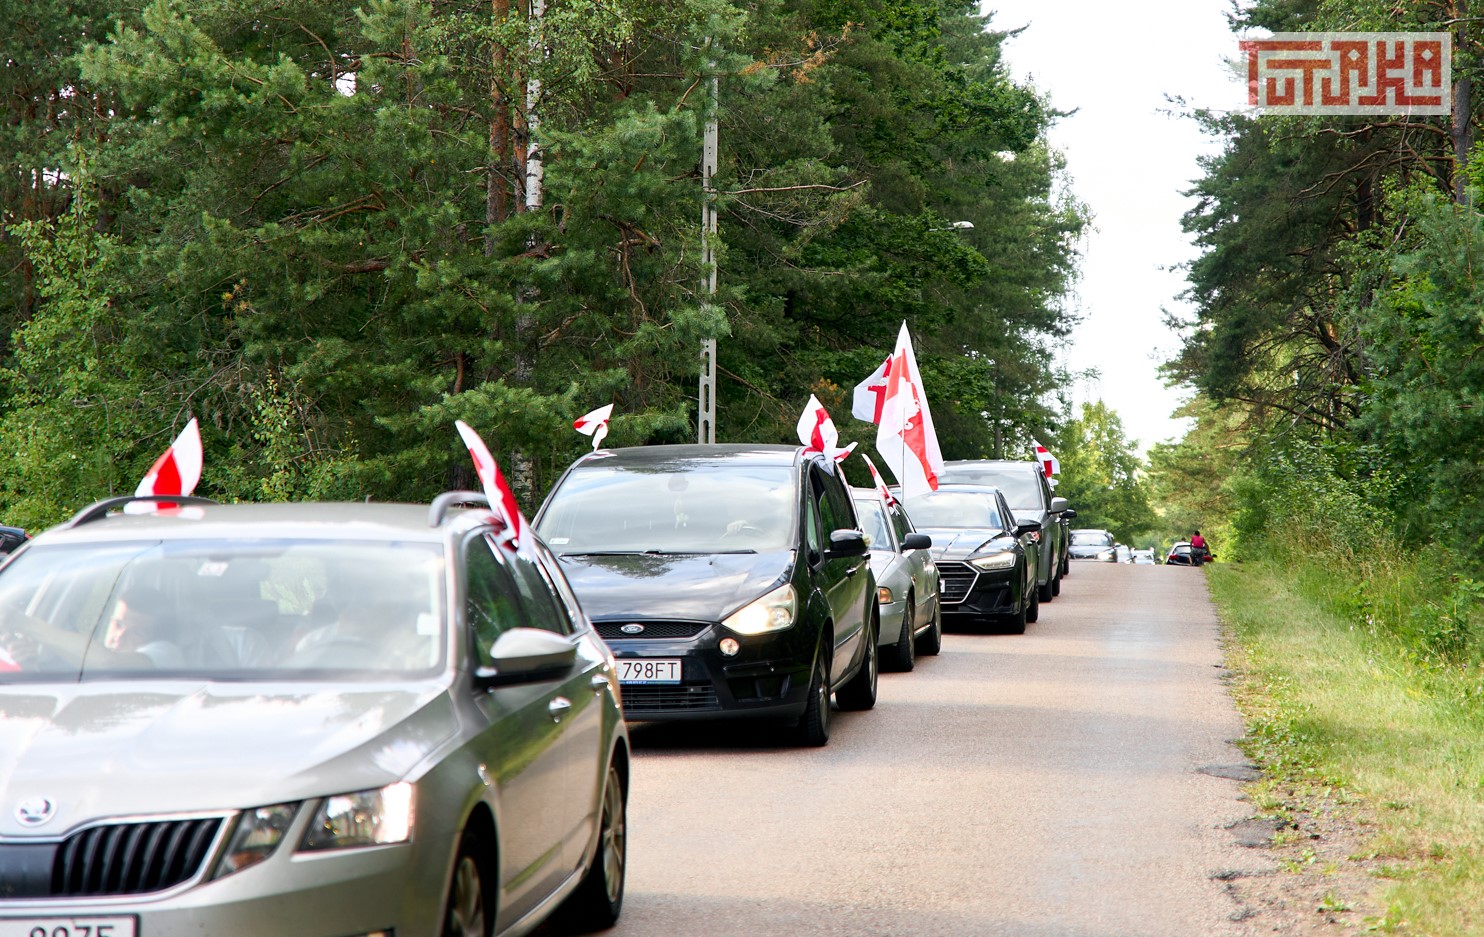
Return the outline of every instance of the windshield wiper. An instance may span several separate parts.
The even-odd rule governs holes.
[[[643,555],[643,551],[629,550],[611,550],[601,551],[580,551],[564,552],[559,555],[566,557],[614,556],[628,556]]]

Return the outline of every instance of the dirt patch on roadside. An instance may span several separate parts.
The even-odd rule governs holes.
[[[1365,930],[1381,922],[1386,911],[1380,897],[1386,883],[1382,878],[1396,868],[1396,860],[1377,856],[1371,846],[1376,831],[1363,806],[1328,788],[1265,781],[1252,785],[1252,791],[1265,805],[1278,805],[1275,810],[1234,825],[1231,832],[1244,844],[1278,867],[1273,871],[1251,872],[1239,869],[1216,871],[1212,877],[1222,882],[1236,906],[1231,919],[1240,923],[1238,933],[1245,935],[1346,933]]]

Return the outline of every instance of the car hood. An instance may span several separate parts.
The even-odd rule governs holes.
[[[1115,547],[1111,545],[1098,545],[1074,544],[1069,545],[1069,552],[1074,555],[1084,555],[1091,556],[1115,550]]]
[[[788,574],[795,559],[793,550],[755,554],[710,554],[686,555],[636,554],[582,556],[574,554],[561,557],[563,568],[585,611],[595,620],[620,618],[718,621],[748,602],[761,596]]]
[[[1002,530],[969,528],[957,529],[935,529],[919,528],[919,532],[926,533],[931,537],[933,544],[931,552],[935,560],[961,560],[981,552],[990,541],[1006,536]]]
[[[420,683],[404,689],[338,684],[299,685],[162,681],[158,682],[13,685],[0,690],[0,836],[56,836],[83,822],[104,817],[246,808],[372,788],[403,779],[456,730],[456,720],[446,686]],[[18,803],[44,797],[56,805],[57,814],[43,825],[23,827],[15,816]]]
[[[879,585],[891,585],[890,580],[905,574],[907,568],[902,553],[872,550],[869,554],[869,565],[872,573]]]

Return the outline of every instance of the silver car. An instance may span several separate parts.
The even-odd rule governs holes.
[[[157,514],[110,514],[129,497],[101,502],[10,555],[0,569],[0,937],[316,937],[522,934],[557,913],[573,931],[612,925],[623,899],[628,748],[613,662],[544,546],[526,559],[500,542],[501,526],[490,511],[452,509],[483,497],[452,492],[427,505],[331,504],[217,505],[188,498]]]
[[[941,650],[942,630],[938,571],[930,551],[932,540],[927,535],[916,532],[905,512],[896,503],[888,504],[874,489],[852,489],[858,516],[870,548],[869,561],[877,583],[880,630],[878,638],[883,664],[891,669],[908,672],[914,669],[916,654],[935,655]]]

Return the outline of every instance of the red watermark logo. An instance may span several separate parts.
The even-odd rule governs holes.
[[[1268,38],[1240,42],[1246,56],[1249,102],[1269,114],[1393,114],[1434,115],[1451,113],[1451,35],[1443,32],[1350,32],[1342,33],[1278,33]]]

